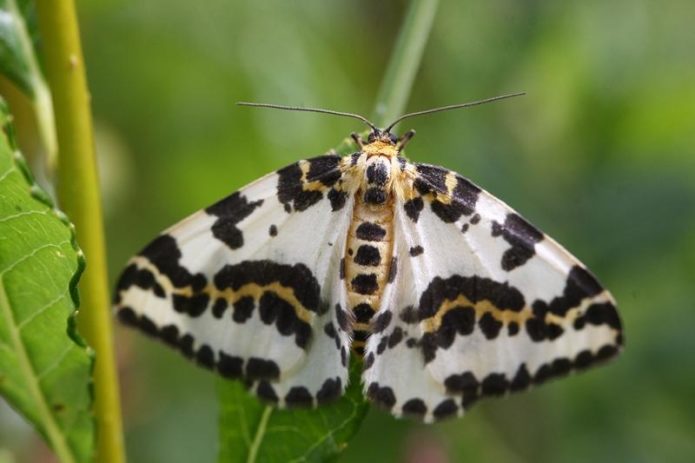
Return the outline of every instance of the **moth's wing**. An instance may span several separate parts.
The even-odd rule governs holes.
[[[414,415],[429,421],[463,413],[464,409],[481,397],[502,395],[523,389],[614,356],[622,346],[622,329],[613,298],[578,260],[500,201],[454,172],[436,166],[408,164],[405,169],[410,179],[395,207],[394,239],[399,256],[393,294],[381,307],[382,317],[389,317],[391,322],[369,342],[367,356],[374,354],[373,363],[366,376],[366,388],[384,397],[393,395],[393,413]],[[405,364],[412,371],[427,371],[426,375],[405,375],[395,370]],[[394,331],[403,330],[402,343],[391,342]],[[390,340],[378,351],[386,336]]]
[[[348,194],[340,156],[328,155],[293,164],[266,176],[213,205],[196,213],[164,232],[131,261],[118,282],[115,298],[115,308],[120,319],[162,340],[204,366],[215,370],[225,377],[244,379],[260,397],[280,404],[308,404],[336,397],[342,393],[347,378],[348,326],[345,315],[345,288],[340,283],[340,261],[344,251],[346,233],[352,216],[353,195]]]

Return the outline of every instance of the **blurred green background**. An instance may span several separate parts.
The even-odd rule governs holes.
[[[626,330],[626,351],[615,363],[517,396],[480,403],[463,419],[430,426],[411,424],[373,410],[340,461],[419,462],[688,462],[695,461],[695,87],[695,6],[691,0],[631,0],[564,2],[492,0],[488,2],[442,1],[408,107],[409,111],[487,97],[513,91],[527,91],[526,97],[473,109],[414,119],[400,127],[419,131],[406,153],[411,159],[444,165],[463,174],[512,206],[583,260],[616,295]],[[111,277],[114,281],[126,260],[165,227],[268,172],[302,158],[323,153],[362,126],[350,120],[235,107],[238,100],[320,106],[369,115],[405,9],[406,2],[338,1],[133,1],[79,2],[85,58],[91,87],[103,186]],[[216,400],[213,377],[159,344],[119,327],[117,331],[128,454],[131,462],[205,462],[217,459]],[[21,454],[21,461],[39,461],[32,432],[5,408],[0,409],[0,446]]]

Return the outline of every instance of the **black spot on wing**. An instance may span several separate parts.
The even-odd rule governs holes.
[[[377,382],[372,382],[369,386],[367,390],[367,396],[371,401],[377,405],[390,410],[394,406],[396,402],[396,398],[392,388],[385,386],[380,386]]]
[[[210,346],[206,345],[202,345],[198,350],[195,355],[195,359],[196,363],[205,368],[209,369],[213,369],[215,365],[215,361],[214,354]]]
[[[319,404],[321,404],[337,399],[342,393],[342,383],[341,378],[338,377],[326,379],[321,387],[317,393],[316,397]]]
[[[491,340],[496,338],[499,334],[503,325],[503,323],[495,318],[490,312],[486,312],[486,313],[482,315],[479,321],[479,325],[482,331],[486,338]]]
[[[246,363],[245,378],[251,380],[261,379],[276,380],[280,377],[280,371],[278,365],[274,361],[270,360],[253,357],[250,357]]]
[[[456,415],[458,411],[458,406],[453,399],[446,399],[437,405],[433,411],[433,415],[436,420],[440,420],[452,417]]]
[[[162,274],[168,278],[175,287],[180,288],[184,288],[190,286],[195,290],[199,290],[206,286],[207,281],[204,275],[200,273],[192,274],[184,267],[179,264],[182,254],[174,237],[167,234],[162,234],[145,247],[139,254],[149,260],[158,270]],[[119,282],[119,288],[123,285]]]
[[[517,335],[519,332],[519,326],[518,322],[514,321],[510,321],[507,326],[508,332],[508,336],[512,337],[513,336]]]
[[[388,283],[393,283],[396,277],[397,273],[397,263],[398,265],[397,257],[393,256],[391,261],[389,269],[388,279]]]
[[[364,362],[364,366],[363,369],[366,370],[372,367],[375,359],[374,353],[372,352],[371,352],[366,355]]]
[[[313,401],[313,397],[307,388],[303,386],[293,386],[290,390],[286,396],[285,401],[288,406],[295,406],[306,407],[312,405]]]
[[[527,389],[530,385],[532,381],[532,378],[527,368],[525,363],[522,363],[517,370],[517,371],[511,381],[510,386],[510,390],[513,392],[521,391]]]
[[[233,312],[232,317],[235,323],[244,323],[244,322],[251,317],[255,304],[253,297],[248,296],[244,296],[237,301],[233,305]]]
[[[605,324],[617,330],[621,330],[621,323],[615,306],[609,302],[604,303],[595,303],[588,307],[584,315],[587,322],[594,325],[601,325]]]
[[[343,191],[340,191],[332,187],[328,194],[328,198],[331,204],[332,211],[336,212],[342,209],[346,203],[347,199],[347,193]]]
[[[535,253],[535,245],[542,240],[544,235],[536,228],[520,216],[514,213],[509,213],[506,218],[504,224],[494,222],[492,228],[492,236],[502,236],[512,247],[505,251],[502,257],[501,265],[504,270],[510,271],[526,263]]]
[[[448,393],[456,393],[477,392],[480,384],[472,372],[463,372],[465,373],[451,375],[445,379],[444,384]]]
[[[220,298],[216,299],[212,307],[212,312],[214,317],[219,319],[223,316],[228,306],[227,300],[223,298]]]
[[[317,180],[329,187],[335,184],[340,178],[340,167],[341,157],[337,155],[324,155],[305,161],[309,163],[309,168],[307,176],[307,181],[315,181]]]
[[[481,384],[482,388],[482,393],[485,395],[496,396],[500,396],[504,395],[507,391],[510,385],[506,378],[504,374],[498,373],[491,373],[483,379]]]
[[[412,257],[415,257],[420,255],[424,252],[424,248],[422,246],[418,245],[410,248],[409,253]]]
[[[427,164],[414,164],[419,175],[419,178],[425,181],[430,188],[428,191],[447,192],[446,181],[446,176],[450,171],[441,167]]]
[[[397,346],[404,338],[404,333],[401,327],[396,327],[392,332],[388,338],[388,347],[391,349]]]
[[[380,333],[384,331],[389,325],[392,319],[392,313],[390,310],[386,310],[381,312],[374,321],[372,328],[373,333]]]
[[[173,307],[175,311],[186,314],[191,317],[198,317],[204,313],[209,303],[210,298],[208,294],[200,293],[195,293],[191,296],[174,295],[172,299]]]
[[[461,213],[467,216],[474,212],[481,189],[468,180],[456,174],[456,185],[453,190],[453,198],[457,204]],[[478,214],[477,219],[475,215],[471,220],[471,223],[476,224],[480,217]]]
[[[272,291],[266,291],[260,299],[259,308],[260,319],[265,323],[269,325],[274,324],[280,334],[285,336],[294,335],[297,346],[302,348],[306,348],[311,336],[311,326],[306,322],[302,320],[298,317],[294,307],[276,293]]]
[[[415,164],[420,177],[414,181],[414,188],[424,196],[432,192],[431,203],[431,209],[441,220],[447,223],[454,223],[463,215],[467,216],[473,214],[481,189],[461,176],[441,167],[423,164]],[[455,183],[452,190],[448,190],[446,183],[446,178],[450,173],[454,175]],[[438,195],[446,195],[450,197],[446,200],[439,200]]]
[[[346,311],[342,308],[340,304],[336,304],[334,308],[336,315],[336,319],[339,327],[342,331],[350,333],[351,329],[351,324]]]
[[[420,419],[423,419],[427,411],[427,407],[425,403],[422,399],[414,398],[404,403],[401,410],[404,416]]]
[[[569,310],[578,306],[583,299],[595,296],[602,292],[603,288],[592,274],[585,268],[578,266],[574,266],[569,273],[565,285],[562,296],[556,297],[549,302],[537,300],[532,304],[534,312],[540,317],[544,317],[545,313],[550,312],[563,318]],[[613,328],[620,329],[621,325],[617,312],[612,304],[610,304],[602,310],[606,314],[601,317]]]
[[[443,315],[439,328],[433,332],[428,332],[423,335],[420,344],[426,364],[434,359],[437,349],[448,349],[453,343],[457,335],[468,335],[472,333],[475,327],[475,310],[471,307],[458,306],[451,309]]]
[[[116,304],[120,303],[120,292],[134,286],[136,286],[146,290],[152,290],[153,294],[159,298],[163,298],[166,296],[164,291],[160,284],[156,280],[154,275],[148,269],[139,269],[135,263],[131,264],[125,269],[120,277],[116,288],[114,302]]]
[[[420,213],[424,207],[424,203],[421,197],[416,197],[412,199],[405,202],[403,206],[407,216],[414,222],[418,221]]]
[[[345,203],[345,195],[339,191],[336,184],[341,180],[340,161],[340,156],[334,155],[325,155],[292,164],[278,171],[278,200],[285,205],[285,209],[289,212],[293,209],[297,211],[304,211],[323,199],[323,192],[316,189],[305,189],[305,182],[320,182],[326,192],[330,187],[329,196],[333,210],[339,210]],[[306,179],[302,181],[302,162],[309,165]]]
[[[263,380],[258,383],[258,385],[256,389],[256,393],[260,399],[273,403],[278,403],[278,396],[270,382],[265,380]]]
[[[242,377],[243,371],[243,359],[239,357],[229,355],[221,351],[218,351],[219,359],[217,366],[217,371],[223,376],[227,378],[232,378],[234,379]]]
[[[246,197],[239,192],[238,191],[205,209],[207,213],[218,218],[212,226],[211,230],[214,237],[223,242],[231,249],[237,249],[243,246],[244,240],[242,231],[237,227],[238,223],[250,215],[257,208],[263,204],[263,200],[249,202]]]

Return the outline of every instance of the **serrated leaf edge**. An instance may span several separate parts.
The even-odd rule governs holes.
[[[0,121],[2,133],[12,151],[14,167],[19,171],[29,185],[29,192],[32,197],[48,207],[50,212],[70,229],[70,243],[77,256],[77,265],[68,285],[68,290],[75,309],[72,314],[68,317],[66,333],[76,346],[84,349],[90,360],[90,371],[93,371],[95,358],[94,353],[77,331],[77,316],[79,304],[79,292],[77,286],[86,265],[84,255],[77,243],[75,228],[66,215],[56,207],[49,195],[37,184],[24,158],[17,147],[13,128],[11,124],[12,118],[8,110],[6,102],[0,96],[0,113],[3,117]],[[18,331],[14,328],[17,323],[13,323],[10,328],[11,335],[17,351],[21,357],[20,363],[31,387],[32,393],[46,426],[47,437],[55,453],[63,463],[75,461],[66,439],[55,422],[39,386],[34,380],[37,376],[20,339]],[[0,276],[0,310],[6,312],[7,319],[15,321],[6,294],[2,273]],[[90,380],[86,387],[90,395],[90,402],[93,402],[93,385]],[[6,175],[2,175],[0,181],[5,179]],[[7,174],[11,173],[12,167]]]

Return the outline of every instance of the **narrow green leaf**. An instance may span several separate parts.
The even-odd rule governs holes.
[[[410,94],[435,17],[439,0],[411,0],[402,25],[385,74],[382,80],[372,117],[372,122],[382,128],[403,113]]]
[[[24,1],[20,6],[16,0],[0,0],[0,72],[10,80],[31,99],[41,140],[46,151],[46,166],[51,173],[54,168],[57,157],[57,139],[51,94],[39,67],[33,39],[36,35],[35,22],[33,12],[33,3]],[[28,25],[32,27],[31,32]]]
[[[368,403],[364,400],[360,382],[361,364],[352,362],[350,376],[350,384],[344,396],[336,403],[319,407],[315,409],[281,410],[265,405],[250,395],[239,382],[220,379],[218,385],[221,406],[220,429],[220,463],[307,462],[321,462],[333,459],[347,446],[347,442],[357,431],[368,409]]]
[[[0,133],[0,392],[15,409],[31,422],[52,448],[62,462],[91,462],[94,428],[91,412],[91,382],[92,356],[75,332],[74,316],[77,299],[76,283],[85,263],[75,241],[74,229],[63,214],[54,208],[47,196],[33,181],[23,160],[15,148],[5,104],[0,100],[0,122],[3,129]]]

